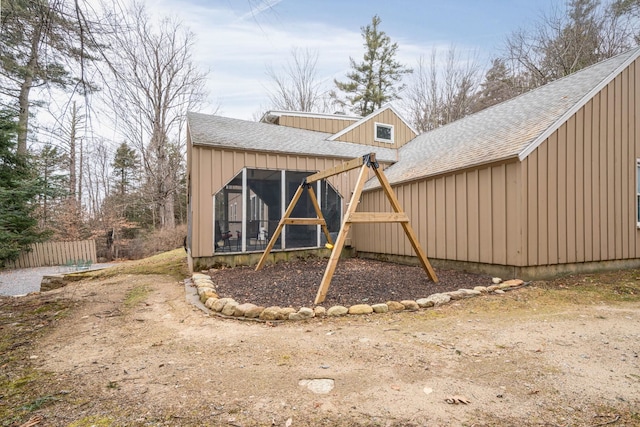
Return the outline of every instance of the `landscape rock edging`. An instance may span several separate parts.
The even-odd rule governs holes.
[[[270,322],[305,320],[316,317],[337,317],[349,315],[361,315],[377,313],[385,313],[393,311],[416,311],[445,304],[451,301],[487,294],[502,294],[506,291],[519,288],[529,284],[519,279],[515,279],[504,281],[495,277],[490,286],[477,286],[473,289],[461,289],[454,291],[433,294],[416,300],[390,301],[371,305],[365,304],[357,304],[347,307],[337,305],[326,309],[320,305],[312,308],[302,307],[297,310],[291,307],[282,307],[276,306],[262,307],[249,302],[241,304],[230,297],[220,298],[215,289],[212,279],[208,274],[198,273],[193,273],[191,279],[197,291],[200,301],[214,314],[224,318]]]

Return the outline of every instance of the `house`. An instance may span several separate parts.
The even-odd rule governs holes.
[[[437,266],[447,265],[468,270],[526,278],[547,277],[567,272],[640,266],[640,125],[636,119],[640,92],[640,48],[636,48],[495,106],[419,136],[391,105],[362,118],[344,118],[340,125],[329,129],[307,124],[315,120],[328,120],[333,116],[280,112],[265,115],[267,123],[255,123],[195,114],[189,114],[189,184],[191,224],[191,256],[195,258],[213,256],[213,197],[231,183],[240,189],[242,171],[288,171],[297,177],[372,151],[376,153],[429,259]],[[415,253],[397,224],[359,224],[353,228],[350,242],[359,255],[411,263]],[[358,209],[364,211],[389,211],[377,181],[367,183]],[[342,204],[341,213],[355,179],[351,174],[323,183]],[[286,202],[279,198],[280,211],[270,202],[268,220],[279,218]],[[288,246],[286,240],[280,249],[312,244],[313,239]],[[264,213],[247,213],[247,218],[267,218]],[[292,182],[281,191],[286,200]],[[253,249],[242,239],[240,250]],[[297,128],[282,125],[297,120]],[[322,244],[320,232],[316,231],[318,247]],[[248,199],[243,208],[252,212]]]
[[[417,136],[417,132],[400,116],[393,106],[388,105],[365,118],[335,114],[318,114],[287,112],[268,112],[260,123],[194,113],[188,115],[187,155],[189,224],[187,246],[196,267],[217,263],[215,256],[261,252],[275,229],[290,199],[306,176],[375,151],[379,162],[388,165],[397,161],[398,149]],[[339,231],[343,212],[358,175],[358,171],[353,171],[318,182],[315,191],[330,231],[335,234]],[[317,226],[286,226],[275,247],[276,250],[323,247],[325,238]],[[296,207],[296,217],[315,216],[315,210],[309,200],[303,198]]]

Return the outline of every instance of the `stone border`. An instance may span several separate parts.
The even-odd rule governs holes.
[[[487,286],[477,286],[473,289],[461,289],[454,291],[433,294],[427,297],[414,300],[392,301],[372,305],[364,304],[358,304],[347,307],[337,305],[327,309],[321,306],[317,306],[313,308],[302,307],[298,310],[291,307],[282,308],[277,306],[263,307],[250,303],[240,304],[232,298],[220,298],[215,289],[211,278],[208,274],[194,273],[192,277],[192,282],[196,288],[199,299],[213,314],[227,318],[236,318],[242,320],[269,321],[302,320],[318,317],[337,317],[349,314],[354,315],[407,311],[413,311],[441,305],[453,300],[457,300],[489,293],[498,294],[528,285],[523,280],[515,279],[503,281],[497,278],[493,279],[493,285]]]

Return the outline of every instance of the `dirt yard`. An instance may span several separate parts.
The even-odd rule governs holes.
[[[541,282],[500,295],[485,295],[419,311],[268,324],[215,318],[186,302],[179,271],[161,275],[162,267],[133,265],[49,292],[20,298],[0,297],[0,426],[423,426],[640,426],[640,271],[570,277],[547,283]],[[333,389],[314,389],[307,380],[326,379]]]

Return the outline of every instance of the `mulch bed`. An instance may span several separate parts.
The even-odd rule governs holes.
[[[340,259],[332,280],[323,306],[328,307],[335,305],[375,304],[389,301],[414,300],[436,293],[452,291],[464,288],[471,289],[476,286],[491,286],[491,276],[466,273],[460,271],[435,269],[439,282],[435,283],[430,280],[422,267],[397,264],[357,258]],[[248,302],[265,307],[274,306],[299,308],[303,306],[313,307],[316,294],[327,265],[328,259],[311,258],[268,265],[257,271],[250,267],[229,268],[209,271],[216,290],[220,297],[230,297],[241,303]]]

